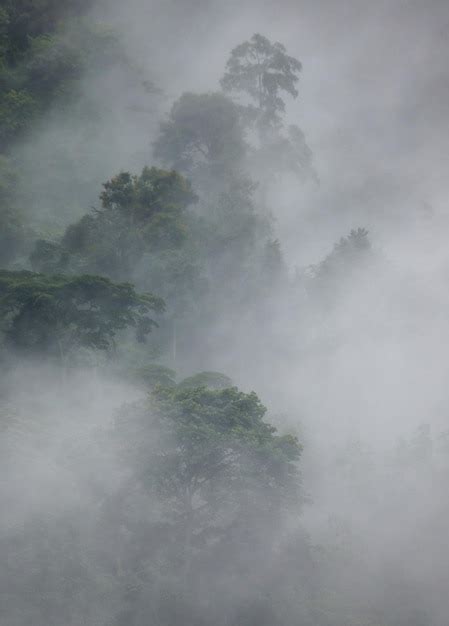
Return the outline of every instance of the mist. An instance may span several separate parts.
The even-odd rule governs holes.
[[[448,619],[446,520],[449,507],[446,486],[449,468],[447,419],[449,270],[446,211],[448,139],[444,123],[449,81],[447,70],[449,7],[442,1],[355,2],[246,0],[226,3],[211,0],[95,0],[86,7],[69,2],[51,26],[30,37],[49,37],[79,59],[46,98],[26,79],[39,59],[40,85],[52,71],[53,56],[40,60],[39,45],[2,59],[2,90],[27,90],[37,99],[36,112],[5,141],[0,133],[1,158],[14,170],[11,187],[0,184],[2,244],[9,249],[0,269],[0,394],[3,514],[0,529],[2,595],[0,621],[6,625],[222,626],[446,626]],[[257,33],[286,47],[282,50],[302,64],[290,91],[281,85],[268,105],[239,83],[224,80],[234,49]],[[0,124],[11,124],[0,99]],[[292,124],[301,129],[299,144],[289,132]]]

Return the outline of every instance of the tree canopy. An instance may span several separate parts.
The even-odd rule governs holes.
[[[116,280],[132,280],[134,270],[145,253],[158,252],[181,247],[187,235],[185,211],[189,204],[197,200],[189,181],[177,172],[145,167],[140,175],[132,175],[127,172],[121,172],[103,185],[103,191],[100,196],[101,206],[68,227],[60,242],[38,241],[31,256],[33,267],[39,271],[44,270],[99,273]]]
[[[150,314],[163,312],[164,304],[161,299],[149,294],[137,294],[131,284],[115,284],[105,278],[96,276],[51,276],[24,271],[16,272],[0,270],[0,311],[2,328],[7,344],[17,350],[35,354],[44,353],[55,354],[64,359],[70,351],[82,347],[97,350],[107,350],[112,347],[117,332],[132,326],[139,341],[144,341],[146,336],[156,324]]]
[[[205,386],[195,387],[183,384],[179,386],[155,387],[148,404],[126,407],[116,423],[117,433],[125,441],[124,452],[144,487],[161,498],[171,524],[180,524],[183,529],[188,528],[187,546],[181,546],[182,550],[189,549],[193,544],[206,546],[210,541],[229,539],[228,533],[233,527],[246,523],[263,509],[265,517],[280,514],[282,507],[288,507],[296,498],[297,463],[302,448],[294,436],[277,434],[276,429],[264,420],[266,410],[255,393],[246,394],[233,387],[214,390]]]
[[[312,231],[316,221],[305,211],[298,184],[313,175],[312,154],[300,127],[287,121],[287,102],[298,98],[301,63],[282,45],[258,33],[232,49],[218,91],[173,94],[165,54],[173,57],[172,41],[151,40],[169,97],[146,74],[151,62],[127,57],[135,46],[122,45],[110,25],[94,22],[109,0],[0,0],[0,440],[0,495],[5,513],[0,522],[2,616],[7,626],[53,626],[83,624],[103,626],[362,626],[431,626],[427,614],[416,609],[407,592],[398,611],[373,607],[363,583],[385,591],[378,583],[385,571],[346,548],[346,527],[333,519],[327,546],[327,504],[336,502],[343,490],[322,489],[319,510],[307,509],[315,537],[309,538],[301,521],[306,497],[302,483],[301,412],[320,421],[319,431],[311,431],[307,462],[307,488],[328,474],[355,476],[349,485],[375,518],[380,519],[372,450],[359,442],[336,451],[342,458],[315,464],[314,451],[323,444],[331,457],[340,437],[340,421],[327,433],[324,413],[331,411],[340,419],[347,407],[362,407],[363,393],[343,393],[349,386],[355,336],[369,335],[368,323],[378,307],[378,283],[360,299],[375,252],[365,228],[349,231],[322,260],[292,279],[287,258],[317,249],[294,250]],[[449,436],[440,438],[446,461],[440,474],[434,456],[437,443],[429,426],[423,426],[386,458],[383,487],[413,467],[412,487],[428,489],[424,474],[446,485]],[[297,210],[303,235],[288,234],[289,254],[284,254],[279,236]],[[131,7],[114,3],[110,13],[118,29],[142,1]],[[349,364],[337,377],[332,376],[342,354]],[[404,362],[401,349],[388,355],[393,364]],[[251,387],[261,385],[269,410]],[[176,14],[180,6],[207,2],[172,2]],[[333,408],[334,397],[350,401]],[[396,403],[392,416],[402,412],[402,403]],[[322,402],[322,380],[329,398]],[[352,323],[362,312],[363,324]]]
[[[216,167],[216,171],[223,175],[223,168],[229,168],[229,163],[236,167],[241,161],[245,152],[245,143],[243,137],[244,129],[241,122],[239,109],[231,100],[221,93],[208,93],[204,94],[184,93],[173,105],[167,120],[161,124],[160,133],[154,145],[154,151],[156,158],[160,158],[163,162],[180,170],[190,172],[203,163]]]
[[[285,46],[278,42],[272,44],[268,38],[256,33],[250,40],[240,44],[232,50],[226,66],[226,71],[221,81],[222,88],[226,91],[239,93],[248,96],[254,104],[260,127],[276,125],[280,122],[279,114],[285,112],[285,102],[281,96],[284,92],[295,99],[299,93],[296,86],[299,80],[299,74],[302,68],[300,61],[287,54]]]

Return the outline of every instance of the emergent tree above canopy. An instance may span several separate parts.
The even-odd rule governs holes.
[[[255,104],[259,125],[276,125],[279,121],[279,114],[285,112],[285,103],[280,94],[286,93],[295,99],[298,95],[297,85],[302,67],[300,61],[286,53],[286,49],[280,42],[272,43],[265,37],[256,33],[250,40],[239,45],[232,50],[226,66],[226,71],[221,81],[222,88],[227,92],[242,93],[249,97]]]

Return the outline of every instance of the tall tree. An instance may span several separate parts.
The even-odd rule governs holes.
[[[253,112],[257,115],[259,128],[274,126],[280,124],[280,116],[285,110],[285,102],[281,96],[286,93],[294,98],[298,96],[297,84],[299,80],[299,74],[302,68],[300,61],[293,57],[288,55],[284,46],[280,42],[272,43],[265,37],[256,33],[249,41],[244,42],[233,49],[227,62],[226,71],[221,81],[222,88],[228,92],[235,92],[249,96],[253,104]]]
[[[115,435],[121,443],[122,452],[132,472],[121,496],[121,510],[125,512],[124,501],[134,502],[135,494],[145,492],[152,502],[146,519],[137,519],[125,513],[121,522],[127,528],[130,542],[134,534],[147,536],[145,550],[141,550],[132,566],[133,572],[139,572],[135,587],[141,587],[140,598],[134,597],[130,612],[139,611],[139,605],[147,594],[154,606],[160,603],[161,588],[155,584],[160,578],[152,572],[152,564],[156,563],[171,575],[169,584],[179,597],[196,597],[200,587],[206,598],[202,605],[216,610],[203,592],[208,585],[207,572],[214,569],[214,584],[221,585],[224,594],[239,594],[237,581],[245,582],[247,591],[255,586],[259,566],[268,559],[283,516],[290,506],[298,503],[298,460],[302,449],[294,436],[277,434],[276,429],[264,419],[266,410],[255,393],[246,394],[235,388],[215,389],[189,386],[156,388],[147,403],[126,406],[116,420]],[[235,606],[228,596],[229,606],[223,601],[220,619],[225,622]],[[185,605],[185,623],[190,623],[188,605]],[[214,564],[221,562],[219,572]]]
[[[196,196],[192,189],[189,181],[176,172],[145,167],[140,175],[133,175],[127,172],[122,172],[105,183],[100,197],[101,207],[86,215],[74,224],[68,227],[60,243],[55,246],[52,242],[38,241],[31,258],[34,268],[39,271],[66,271],[99,273],[116,280],[134,280],[133,272],[145,253],[162,251],[180,247],[186,237],[185,210],[189,204],[196,201]]]
[[[301,449],[295,437],[278,435],[275,428],[263,420],[267,411],[255,393],[246,394],[233,387],[215,390],[207,387],[193,387],[188,385],[161,387],[152,392],[149,404],[126,410],[116,424],[120,433],[122,428],[127,450],[132,438],[133,456],[131,460],[139,478],[149,477],[148,489],[155,487],[169,507],[169,514],[182,521],[182,526],[187,521],[191,532],[199,543],[207,542],[206,537],[224,538],[250,501],[257,502],[268,514],[267,507],[274,506],[273,514],[278,514],[277,506],[288,506],[297,486],[297,463]]]
[[[232,50],[226,65],[226,70],[220,84],[226,93],[243,96],[243,102],[240,106],[241,116],[247,126],[255,126],[260,144],[251,152],[251,172],[260,180],[265,181],[276,178],[280,174],[291,172],[302,179],[312,176],[316,178],[312,165],[312,153],[305,140],[303,132],[295,125],[284,128],[283,116],[286,110],[285,94],[295,99],[299,96],[297,86],[302,67],[299,60],[287,54],[286,48],[280,42],[273,43],[260,34],[255,34],[250,40],[242,43]]]
[[[215,93],[197,94],[185,92],[173,105],[168,118],[161,126],[160,133],[154,145],[155,156],[167,164],[181,171],[191,172],[202,165],[209,165],[209,176],[213,169],[223,177],[224,170],[232,166],[237,167],[244,155],[246,147],[243,137],[244,130],[241,122],[239,109],[225,94]]]

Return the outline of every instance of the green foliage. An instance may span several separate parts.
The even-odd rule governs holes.
[[[173,245],[162,250],[158,249],[145,251],[135,269],[133,276],[135,281],[141,288],[148,289],[162,296],[177,317],[187,314],[196,317],[200,309],[203,296],[208,292],[208,282],[204,274],[201,258],[196,247],[196,241],[192,241],[196,234],[190,225],[186,230],[185,239],[180,241],[176,247]]]
[[[274,180],[283,174],[290,173],[294,175],[302,182],[306,181],[310,177],[317,182],[318,178],[313,167],[313,157],[312,152],[306,141],[304,134],[298,126],[290,125],[285,132],[281,132],[281,128],[265,135],[258,149],[253,152],[251,165],[252,169],[267,180]]]
[[[64,83],[71,81],[80,76],[84,66],[82,52],[59,36],[42,35],[32,41],[25,60],[23,70],[25,74],[27,89],[36,95],[42,104],[51,103],[57,92]]]
[[[77,273],[86,271],[105,275],[115,279],[133,280],[136,269],[144,255],[182,247],[187,235],[187,228],[184,215],[186,207],[197,199],[189,182],[176,172],[145,167],[139,177],[123,172],[106,182],[101,197],[102,207],[85,216],[78,222],[68,227],[60,243],[38,242],[31,256],[33,267],[40,271],[71,271]]]
[[[77,89],[82,75],[90,68],[106,67],[118,59],[118,43],[110,32],[99,28],[80,17],[91,4],[90,0],[63,1],[55,0],[5,0],[4,5],[0,10],[0,86],[2,95],[0,99],[0,150],[5,151],[30,128],[33,122],[63,100],[70,101],[78,96]]]
[[[388,618],[388,609],[363,608],[367,598],[351,587],[353,576],[341,577],[341,566],[370,575],[354,556],[301,551],[301,532],[282,526],[292,505],[296,520],[300,498],[299,460],[302,448],[295,436],[281,435],[266,419],[266,409],[255,393],[241,393],[226,375],[206,370],[177,382],[175,370],[153,362],[170,342],[175,363],[180,351],[199,360],[215,346],[237,337],[254,349],[262,341],[269,347],[253,352],[257,359],[288,334],[279,310],[288,276],[280,245],[256,201],[257,178],[260,187],[287,171],[302,178],[311,172],[312,154],[299,127],[283,125],[287,95],[297,99],[300,62],[287,54],[285,47],[258,34],[232,51],[221,83],[224,91],[242,98],[239,105],[223,93],[183,94],[174,104],[154,146],[155,156],[168,166],[190,174],[201,200],[179,171],[145,167],[139,176],[123,171],[103,185],[101,205],[67,228],[61,239],[52,225],[49,239],[38,239],[29,259],[36,272],[0,270],[0,358],[3,369],[31,354],[46,366],[56,358],[63,370],[86,350],[99,367],[98,351],[103,352],[103,372],[151,392],[147,400],[121,408],[112,428],[57,451],[73,472],[60,489],[87,494],[80,522],[75,508],[39,526],[34,518],[17,530],[1,527],[1,553],[8,566],[0,580],[6,603],[22,607],[13,623],[58,623],[64,607],[65,623],[163,624],[272,626],[348,624],[428,624],[431,617],[408,606]],[[79,17],[94,0],[2,0],[0,8],[0,164],[0,265],[12,268],[29,252],[24,241],[29,237],[14,189],[28,177],[18,143],[39,119],[60,120],[74,132],[83,123],[75,159],[89,152],[88,136],[99,110],[78,99],[82,77],[100,77],[99,69],[116,68],[121,53],[114,34]],[[359,228],[340,240],[323,262],[309,269],[308,293],[335,296],[335,287],[353,279],[373,254],[366,230]],[[35,483],[27,468],[46,467],[45,454],[57,446],[39,416],[29,420],[3,402],[4,380],[0,386],[0,425],[3,457],[11,442],[22,443],[32,433],[25,470],[18,483],[30,490]],[[437,449],[430,428],[424,425],[397,451],[399,470],[422,468],[434,479]],[[72,161],[59,124],[50,139],[63,163],[53,178],[39,148],[31,153],[43,168],[30,167],[30,198],[39,185],[49,188]],[[358,444],[347,452],[339,470],[357,478],[371,475],[372,455]],[[83,192],[78,169],[65,183],[60,209],[68,215]],[[158,334],[160,344],[144,344],[165,304],[146,290],[162,295],[170,311]],[[66,389],[50,398],[67,420],[78,403],[74,394],[58,404]],[[110,103],[109,76],[95,87],[107,109]],[[97,406],[104,415],[109,400],[99,394],[98,405],[86,399],[87,417]],[[115,618],[95,616],[97,604],[119,609]],[[276,307],[277,328],[266,333],[269,305]],[[108,458],[107,438],[125,463]],[[157,91],[149,80],[142,85],[149,96]],[[355,608],[340,598],[362,598]],[[447,472],[447,436],[444,451],[444,483]],[[69,458],[77,444],[84,452]],[[93,159],[108,164],[92,149]],[[365,483],[359,496],[370,492]]]
[[[130,478],[113,507],[120,512],[120,528],[125,529],[124,538],[146,537],[125,578],[137,571],[134,596],[123,595],[127,613],[122,623],[128,623],[150,597],[155,623],[174,623],[165,620],[167,597],[170,608],[176,596],[177,614],[186,624],[237,623],[229,619],[239,602],[239,584],[245,582],[245,602],[255,586],[253,574],[272,553],[272,546],[279,534],[282,517],[291,504],[298,502],[298,462],[301,447],[295,437],[278,435],[275,428],[264,420],[266,410],[255,393],[245,394],[234,387],[217,390],[189,387],[155,388],[148,402],[124,407],[116,420],[114,437],[120,444],[122,454],[128,465]],[[135,493],[147,498],[147,515],[144,520],[127,513],[135,499]],[[213,572],[213,594],[208,579],[208,573]],[[207,620],[208,609],[216,619]],[[210,588],[212,601],[204,590]]]
[[[255,205],[254,196],[257,186],[247,177],[233,175],[227,180],[222,182],[221,188],[217,189],[215,196],[209,197],[200,204],[201,219],[196,225],[196,234],[201,252],[205,257],[211,283],[217,286],[224,295],[226,291],[224,282],[243,278],[248,275],[251,265],[256,257],[260,241],[270,234],[270,225],[269,220],[259,213]],[[232,286],[236,294],[236,283]]]
[[[233,49],[226,65],[226,71],[221,82],[222,87],[225,91],[241,93],[249,96],[256,105],[256,113],[262,126],[276,125],[280,121],[279,114],[285,112],[285,103],[281,96],[283,92],[295,98],[299,95],[296,86],[299,79],[298,75],[301,70],[301,63],[296,59],[288,55],[284,46],[277,42],[273,44],[265,37],[256,33],[250,40],[239,45]]]
[[[3,0],[2,14],[0,18],[1,30],[5,41],[3,45],[9,63],[14,64],[18,62],[23,54],[28,50],[30,43],[35,38],[55,31],[63,18],[80,15],[92,5],[92,0]]]
[[[0,68],[4,69],[5,61],[5,56],[8,50],[9,45],[8,36],[8,32],[10,21],[10,17],[8,12],[5,7],[0,7]]]
[[[190,386],[186,387],[156,388],[151,395],[150,404],[129,407],[119,416],[116,427],[119,438],[125,442],[123,452],[147,490],[158,495],[175,532],[178,524],[185,542],[182,550],[189,552],[192,546],[207,546],[210,541],[225,540],[231,528],[241,527],[242,531],[251,517],[256,533],[257,523],[254,516],[263,509],[265,521],[272,515],[276,516],[297,497],[297,464],[302,449],[294,436],[278,436],[275,428],[263,420],[267,411],[255,393],[245,394],[234,387],[216,390]],[[188,561],[191,555],[184,552]]]
[[[14,186],[17,179],[17,174],[10,160],[5,157],[0,155],[0,204],[3,205],[10,203],[14,190]]]
[[[167,304],[169,315],[162,321],[157,340],[161,346],[155,348],[157,355],[169,345],[173,345],[173,318],[189,317],[190,321],[197,318],[200,306],[199,299],[205,291],[205,281],[202,275],[201,261],[193,241],[192,231],[193,221],[187,212],[188,203],[197,200],[189,182],[177,172],[146,167],[139,177],[123,172],[106,183],[101,198],[102,206],[69,227],[60,241],[37,241],[30,258],[34,271],[54,273],[64,272],[72,274],[100,274],[113,280],[133,282],[140,291],[156,293],[162,297]]]
[[[161,312],[164,307],[163,301],[149,294],[137,294],[131,284],[115,284],[104,278],[96,276],[50,276],[28,272],[13,272],[2,270],[0,274],[0,310],[2,330],[8,344],[17,350],[33,353],[55,354],[64,359],[72,350],[82,347],[98,350],[108,350],[113,346],[116,332],[134,326],[137,339],[142,342],[156,323],[148,314],[152,312]]]
[[[4,157],[0,155],[0,267],[7,267],[23,250],[27,233],[21,214],[12,206],[12,198],[17,177],[16,172],[10,161]]]
[[[23,249],[26,237],[26,231],[24,227],[20,216],[17,211],[10,209],[0,207],[0,266],[4,267],[9,265]]]
[[[342,237],[335,245],[331,253],[327,255],[321,263],[310,267],[304,275],[306,287],[309,293],[317,298],[326,305],[331,305],[337,301],[337,293],[341,296],[342,290],[352,283],[356,277],[361,275],[360,272],[366,269],[368,263],[373,262],[375,257],[368,235],[368,231],[362,227],[356,230],[352,229],[347,237]]]
[[[37,240],[30,256],[30,261],[33,269],[46,273],[51,274],[58,270],[62,270],[67,264],[67,254],[62,251],[61,246],[57,243],[46,240]]]
[[[192,388],[206,387],[206,388],[218,390],[232,387],[232,380],[227,376],[219,372],[205,371],[183,379],[178,386],[185,389]]]
[[[211,93],[201,94],[185,93],[174,104],[170,112],[168,120],[161,125],[159,137],[154,145],[155,156],[176,169],[190,172],[203,163],[217,169],[223,176],[223,168],[227,168],[231,165],[237,167],[245,152],[245,146],[239,109],[232,101],[224,95],[219,93]]]
[[[11,89],[5,93],[0,98],[0,148],[5,147],[11,139],[15,137],[22,131],[27,128],[36,115],[38,106],[36,100],[25,90],[19,90]]]
[[[289,477],[296,474],[296,468],[292,463],[298,459],[300,450],[294,437],[281,437],[276,434],[276,429],[262,420],[267,412],[255,393],[246,394],[232,387],[217,391],[201,387],[177,390],[159,389],[153,393],[153,407],[156,412],[158,423],[167,430],[174,454],[186,455],[182,463],[178,465],[180,472],[179,476],[164,476],[168,480],[178,480],[184,487],[193,483],[202,491],[201,482],[217,479],[217,473],[231,474],[244,481],[250,475],[242,476],[240,463],[246,464],[245,454],[263,471],[268,482],[264,482],[264,488],[269,485],[286,486]]]
[[[180,215],[187,206],[198,199],[192,190],[190,182],[174,170],[170,171],[163,170],[153,167],[145,167],[140,176],[134,176],[124,171],[104,184],[104,190],[100,196],[103,208],[118,212],[134,223],[141,225],[147,224],[151,219],[164,214],[176,216]]]
[[[87,214],[74,224],[70,225],[66,230],[62,240],[62,247],[72,254],[79,253],[86,253],[94,243],[94,239],[96,232],[96,220],[94,215]],[[39,260],[39,253],[35,259]]]

